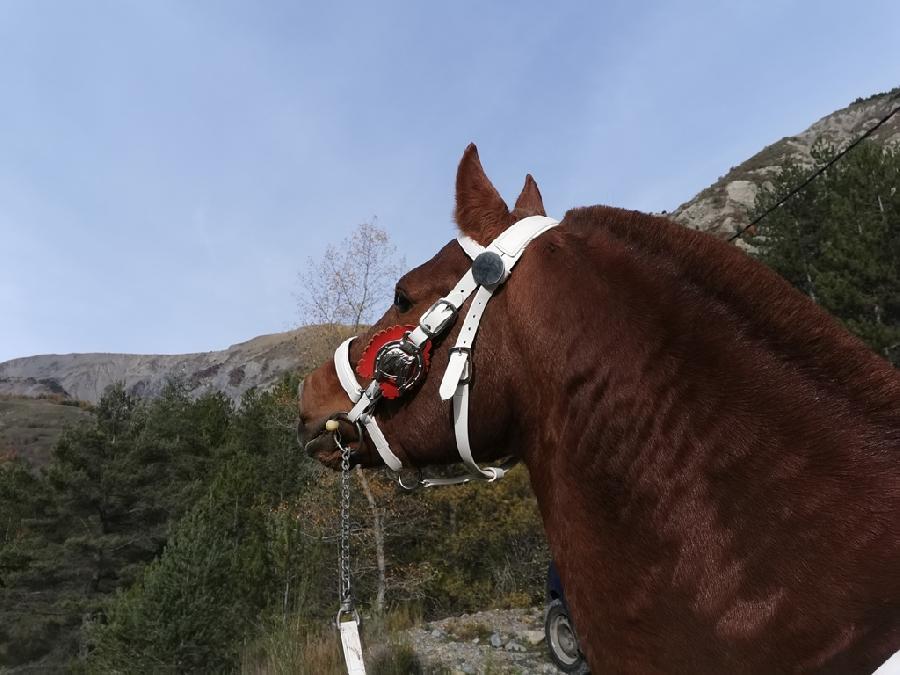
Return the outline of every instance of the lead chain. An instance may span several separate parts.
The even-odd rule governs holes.
[[[350,531],[350,448],[342,444],[338,433],[334,433],[335,442],[341,453],[340,515],[340,534],[339,557],[340,590],[341,610],[349,612],[353,610],[353,601],[351,584],[349,539]]]

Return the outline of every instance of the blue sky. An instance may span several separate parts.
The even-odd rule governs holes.
[[[648,210],[672,209],[761,148],[860,97],[900,85],[900,51],[895,48],[900,2],[878,2],[583,2],[323,3],[202,0],[86,1],[0,0],[0,360],[35,354],[93,351],[172,353],[210,350],[297,325],[297,273],[307,260],[348,235],[356,224],[377,215],[411,265],[424,261],[451,237],[454,169],[467,142],[477,142],[485,168],[509,202],[514,199],[527,171],[537,177],[549,214],[560,216],[571,206],[598,203]]]

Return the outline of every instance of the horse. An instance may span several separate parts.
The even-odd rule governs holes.
[[[660,217],[604,206],[569,209],[562,221],[535,238],[485,311],[471,357],[468,433],[476,462],[516,457],[527,469],[585,657],[594,673],[870,673],[900,648],[900,378],[897,371],[803,294],[738,248]],[[373,413],[397,460],[412,468],[459,462],[450,402],[437,394],[462,322],[458,321],[430,345],[430,370],[401,397],[380,400]],[[330,361],[305,378],[300,397],[300,434],[309,454],[335,469],[341,460],[331,429],[351,444],[352,462],[370,468],[383,462],[367,429],[334,418],[354,405]],[[511,211],[484,172],[475,145],[469,145],[457,167],[455,221],[464,236],[486,247],[516,222],[545,214],[539,188],[530,173]],[[457,241],[451,241],[430,260],[398,280],[393,307],[347,350],[351,363],[361,360],[367,344],[389,327],[416,322],[473,264]]]

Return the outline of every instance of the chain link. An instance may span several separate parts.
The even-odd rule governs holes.
[[[353,611],[353,603],[350,566],[350,464],[350,448],[342,444],[339,433],[335,432],[334,436],[335,442],[341,453],[340,511],[340,533],[339,556],[340,591],[341,611]]]

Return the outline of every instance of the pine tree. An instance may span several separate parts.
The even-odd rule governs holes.
[[[87,662],[91,672],[218,672],[234,669],[241,638],[251,632],[259,613],[269,600],[272,589],[271,567],[267,559],[266,535],[262,509],[256,508],[260,474],[246,456],[231,460],[220,470],[208,493],[178,525],[162,556],[148,567],[139,582],[126,592],[119,594],[107,609],[105,621],[91,628],[92,650]]]
[[[816,302],[840,319],[848,329],[868,343],[873,349],[896,365],[900,364],[900,187],[900,151],[864,142],[799,193],[763,220],[753,240],[760,258]],[[792,161],[757,198],[756,212],[760,213],[801,181],[811,168]],[[818,167],[836,153],[833,147],[820,142],[813,148],[813,160]]]
[[[66,599],[72,597],[71,573],[59,563],[64,557],[63,545],[67,528],[61,521],[61,514],[52,489],[44,478],[31,472],[23,462],[15,461],[0,468],[0,664],[12,667],[40,659],[49,666],[63,664],[75,647],[73,633],[81,618],[66,607]]]
[[[0,483],[0,519],[8,524],[0,546],[0,652],[6,665],[40,664],[42,668],[62,668],[82,649],[81,626],[96,620],[107,597],[118,589],[132,585],[147,564],[162,552],[173,522],[187,512],[208,487],[230,433],[232,403],[221,394],[211,393],[192,401],[183,383],[170,382],[159,397],[147,403],[131,397],[120,384],[107,389],[95,409],[93,419],[66,431],[55,448],[50,466],[42,476],[30,473],[27,469],[3,470]]]
[[[309,473],[311,462],[295,449],[296,377],[287,375],[270,391],[250,390],[243,396],[238,411],[228,415],[227,433],[213,423],[201,434],[224,444],[213,454],[214,478],[175,529],[161,557],[145,569],[137,584],[114,598],[90,629],[89,669],[98,672],[125,670],[210,672],[234,669],[242,640],[253,633],[266,614],[286,613],[318,583],[304,572],[310,560],[302,554],[312,549],[299,540],[296,521],[284,505],[286,499],[295,497]],[[204,410],[208,420],[215,420],[222,408],[213,400],[183,401],[172,395],[163,414],[151,405],[145,436],[152,435],[158,448],[163,438],[172,447],[194,448],[189,432],[178,423],[181,405]],[[183,480],[191,476],[180,468]],[[199,456],[195,448],[189,455]]]

